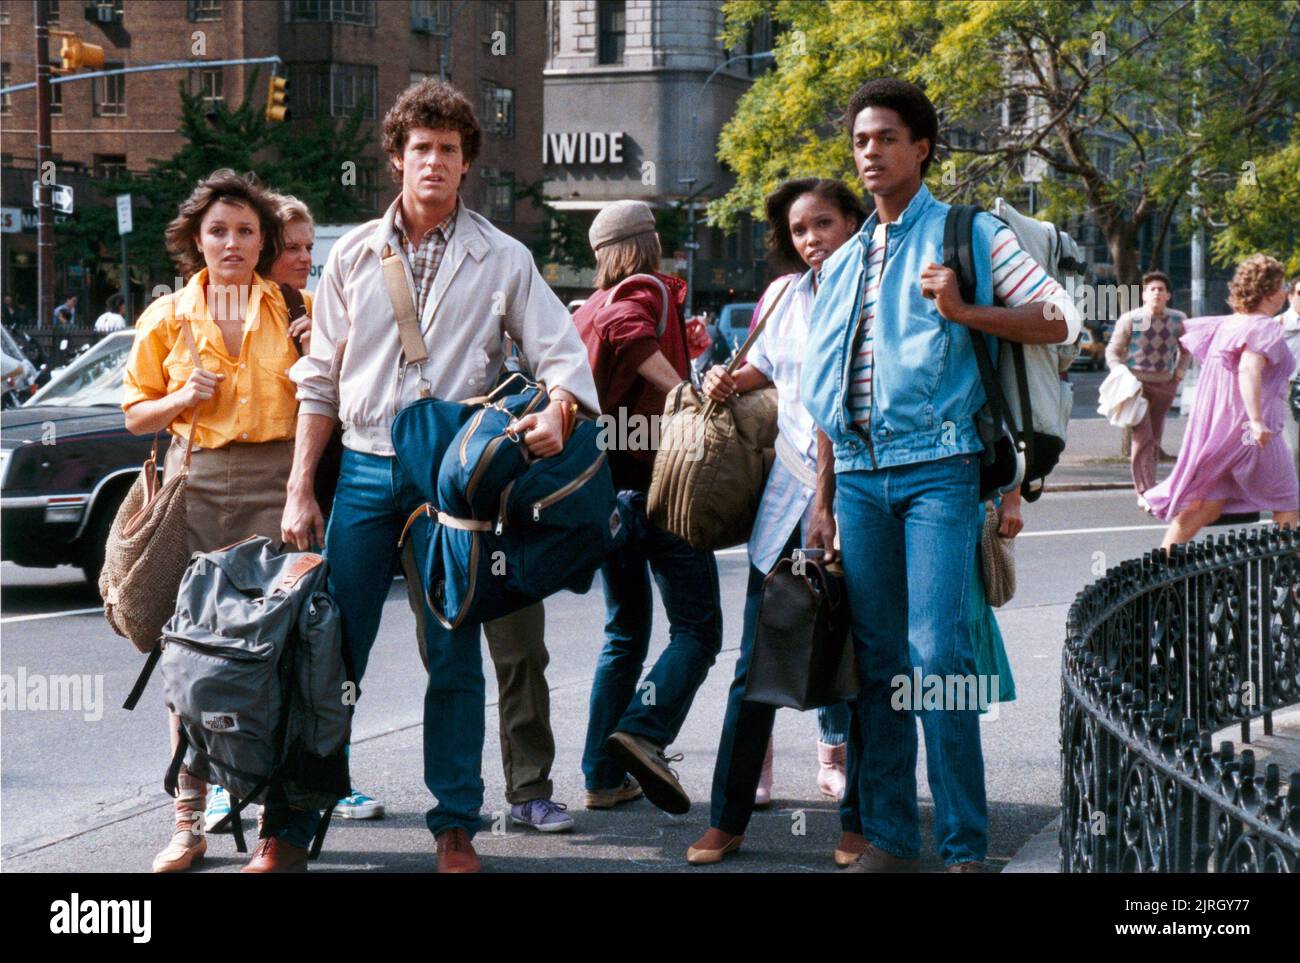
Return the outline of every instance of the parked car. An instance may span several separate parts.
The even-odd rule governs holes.
[[[118,509],[149,453],[152,438],[128,433],[122,409],[123,376],[135,332],[128,330],[108,335],[57,374],[23,406],[0,412],[0,558],[25,566],[46,567],[68,564],[78,565],[92,584],[97,582],[107,536]],[[165,454],[167,435],[160,437],[159,462]]]
[[[1071,370],[1078,368],[1093,371],[1100,371],[1105,365],[1105,346],[1100,337],[1087,327],[1083,327],[1078,342],[1079,351],[1070,365]]]
[[[8,327],[0,326],[0,347],[4,355],[17,361],[21,366],[21,371],[5,377],[0,388],[2,406],[6,408],[15,407],[27,399],[35,388],[40,371],[36,365],[40,363],[32,358],[30,346],[21,342]]]
[[[753,301],[746,303],[736,303],[725,305],[719,312],[717,322],[717,336],[726,344],[726,354],[728,358],[743,344],[747,336],[756,305]]]

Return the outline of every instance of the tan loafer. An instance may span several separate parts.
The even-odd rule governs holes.
[[[869,845],[866,839],[861,834],[846,831],[842,833],[833,855],[834,863],[841,868],[850,865]]]
[[[743,835],[733,836],[733,837],[720,848],[703,848],[693,845],[687,850],[687,862],[693,865],[703,865],[719,863],[727,855],[738,851],[744,839]]]
[[[152,873],[177,872],[187,870],[205,855],[207,846],[204,834],[204,815],[208,785],[182,769],[178,777],[177,795],[174,807],[174,832],[167,846],[153,858]]]

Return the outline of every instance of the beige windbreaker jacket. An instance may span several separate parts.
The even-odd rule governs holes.
[[[361,225],[338,240],[331,251],[315,295],[311,351],[290,368],[302,414],[326,415],[342,422],[346,448],[378,455],[394,455],[390,425],[399,410],[419,398],[421,377],[428,382],[431,396],[456,402],[489,392],[504,365],[506,334],[515,342],[529,368],[549,389],[561,387],[572,393],[589,417],[599,415],[599,403],[584,346],[566,310],[541,277],[527,248],[460,203],[454,232],[425,305],[421,325],[429,360],[404,371],[399,334],[379,261],[387,244],[403,254],[393,223],[397,200],[380,219]],[[403,255],[402,262],[415,299],[411,270]]]

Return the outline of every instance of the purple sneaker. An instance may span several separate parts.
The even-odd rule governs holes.
[[[511,808],[511,823],[532,828],[545,833],[555,833],[572,831],[575,821],[567,812],[567,805],[556,803],[549,799],[534,799],[521,804],[514,804]]]

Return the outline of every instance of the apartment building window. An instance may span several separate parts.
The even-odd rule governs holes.
[[[488,80],[482,84],[482,94],[481,115],[485,132],[491,135],[507,138],[514,137],[514,93],[512,89],[498,86]]]
[[[201,97],[206,108],[215,109],[218,104],[224,105],[224,70],[220,68],[196,68],[189,71],[189,87],[191,94]]]
[[[1025,122],[1028,112],[1028,99],[1026,94],[1017,92],[1011,94],[1007,101],[1007,126],[1014,128],[1022,126]]]
[[[365,117],[376,118],[378,68],[374,65],[330,64],[330,111],[332,116],[345,116],[351,113],[360,102],[365,104]]]
[[[411,23],[413,31],[430,33],[444,32],[450,27],[451,19],[451,7],[450,0],[411,0]]]
[[[47,20],[49,26],[54,26],[59,24],[60,20],[60,5],[59,0],[47,0]]]
[[[63,84],[50,84],[50,112],[52,116],[61,116],[63,104]]]
[[[482,213],[491,220],[504,224],[512,224],[514,217],[514,172],[504,171],[494,167],[484,167],[480,170],[484,185],[482,205]]]
[[[623,63],[626,35],[626,0],[598,0],[598,64],[619,64]]]
[[[514,7],[512,3],[494,0],[481,5],[480,9],[482,40],[485,45],[491,46],[496,43],[497,32],[504,36],[505,44],[504,54],[514,54],[515,50]]]
[[[8,63],[0,63],[0,87],[8,87],[10,83],[11,70]],[[0,95],[0,115],[9,115],[12,110],[12,95],[8,94]]]
[[[188,18],[190,22],[219,21],[223,19],[223,0],[188,0]]]
[[[99,24],[110,23],[122,23],[124,15],[124,0],[94,0],[87,8],[85,12],[87,19]]]
[[[10,22],[10,8],[11,0],[0,0],[0,25],[8,25]]]
[[[376,23],[376,5],[374,0],[284,0],[285,20],[292,22],[329,22],[373,27]]]
[[[126,114],[125,95],[125,75],[105,76],[93,78],[93,112],[95,116],[122,116]],[[121,62],[105,62],[104,70],[120,69],[125,65]]]
[[[128,174],[126,156],[121,154],[93,154],[93,176],[98,179],[124,178]]]

